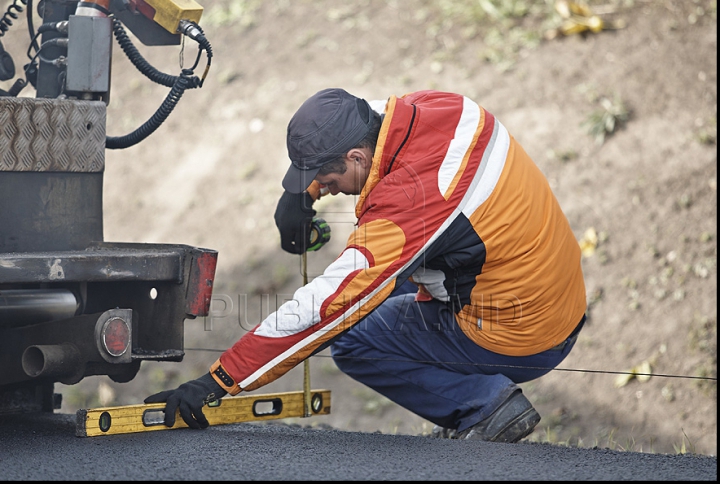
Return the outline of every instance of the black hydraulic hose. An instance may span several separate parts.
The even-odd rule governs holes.
[[[18,14],[22,12],[27,4],[29,0],[14,0],[12,4],[8,6],[6,11],[0,19],[0,37],[4,36],[5,34],[13,24],[13,20],[17,20],[19,16]]]
[[[154,82],[169,87],[173,87],[178,80],[178,76],[169,75],[161,72],[155,68],[144,58],[133,44],[121,23],[118,19],[113,17],[113,31],[118,42],[128,58],[139,71],[149,79]],[[189,79],[189,86],[186,88],[195,88],[201,85],[200,79],[195,76],[187,79]]]
[[[26,14],[28,31],[30,36],[31,42],[31,46],[37,51],[40,49],[35,38],[35,34],[34,30],[32,10],[33,10],[32,0],[27,0],[27,10]]]
[[[167,118],[179,101],[185,90],[193,86],[193,80],[198,78],[192,75],[193,71],[189,69],[183,69],[181,76],[176,76],[176,80],[170,92],[156,112],[152,117],[136,130],[124,136],[116,137],[106,137],[106,149],[123,149],[134,145],[143,140],[157,129]]]
[[[160,72],[146,61],[132,43],[120,21],[113,16],[113,31],[118,42],[128,58],[140,72],[154,82],[171,88],[170,92],[156,112],[150,119],[137,129],[128,135],[117,137],[106,136],[106,149],[122,149],[137,144],[151,134],[164,122],[175,107],[186,89],[202,87],[203,81],[209,67],[212,54],[212,49],[209,42],[197,25],[186,21],[180,22],[184,27],[181,32],[199,42],[201,48],[198,54],[198,60],[201,50],[205,49],[209,60],[202,79],[193,75],[193,70],[197,64],[191,69],[183,69],[181,76],[173,76]]]

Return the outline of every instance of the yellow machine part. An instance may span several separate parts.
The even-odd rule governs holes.
[[[153,20],[170,32],[174,34],[178,32],[178,25],[181,20],[186,20],[199,23],[201,17],[203,12],[203,7],[193,0],[146,0],[144,1],[156,11]]]

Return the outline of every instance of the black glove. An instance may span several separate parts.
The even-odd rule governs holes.
[[[145,398],[144,403],[155,403],[166,402],[164,413],[164,424],[169,427],[174,426],[176,411],[179,407],[181,417],[190,428],[197,429],[205,429],[210,425],[202,411],[202,407],[209,402],[222,398],[227,393],[215,380],[209,372],[199,378],[180,385],[177,389],[164,391]]]
[[[312,208],[314,201],[310,194],[306,192],[299,194],[293,194],[285,191],[278,202],[274,217],[276,225],[279,230],[281,237],[281,245],[282,249],[290,253],[297,254],[302,254],[307,251],[310,241],[310,229],[312,220],[316,213]]]

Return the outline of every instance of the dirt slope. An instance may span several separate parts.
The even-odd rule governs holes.
[[[205,0],[204,28],[213,46],[213,64],[203,89],[187,92],[167,122],[141,145],[107,155],[105,199],[105,240],[186,243],[220,251],[212,320],[187,322],[187,347],[226,349],[280,299],[302,284],[299,257],[282,252],[272,217],[288,162],[284,143],[287,122],[302,101],[322,87],[340,87],[369,100],[426,88],[459,92],[472,97],[496,115],[547,175],[579,241],[595,231],[597,242],[590,241],[584,267],[591,316],[575,348],[560,370],[523,387],[544,418],[530,440],[660,453],[690,452],[717,455],[717,390],[715,381],[677,377],[717,377],[717,194],[716,190],[717,28],[715,0],[613,1],[596,7],[608,22],[624,22],[624,28],[533,42],[525,33],[557,26],[551,2],[491,2],[496,6],[533,4],[533,17],[515,21],[516,27],[497,37],[496,28],[507,25],[507,17],[475,19],[443,9],[472,2],[284,0],[249,1]],[[325,353],[311,359],[313,387],[333,391],[333,414],[298,423],[386,433],[418,434],[430,431],[431,425],[342,375]],[[97,377],[63,389],[65,411],[102,404],[139,403],[146,395],[200,375],[220,352],[191,350],[182,364],[145,364],[136,380],[122,385]],[[127,133],[150,117],[167,92],[165,88],[148,84],[116,48],[107,134],[115,136]],[[351,196],[323,200],[316,207],[333,229],[332,243],[308,257],[311,278],[339,253],[354,221]],[[601,107],[602,96],[629,119],[600,145],[582,124]],[[140,48],[149,61],[165,72],[178,73],[178,48]],[[299,368],[267,387],[267,391],[301,389],[302,373]],[[620,382],[633,367],[657,376]],[[194,61],[195,48],[186,44],[185,65]]]

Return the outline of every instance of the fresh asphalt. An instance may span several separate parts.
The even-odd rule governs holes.
[[[151,431],[132,434],[83,437],[75,437],[75,414],[26,414],[0,417],[0,480],[198,480],[209,481],[232,480],[495,480],[669,480],[674,481],[717,480],[717,456],[653,454],[602,449],[581,449],[549,444],[525,443],[512,444],[432,439],[427,437],[341,431],[275,423],[250,423],[216,426],[200,431],[185,429]]]

